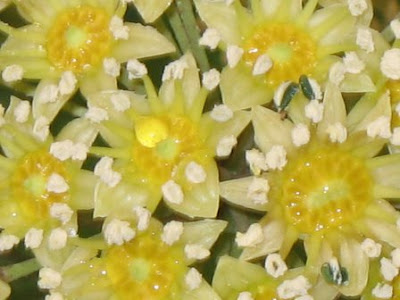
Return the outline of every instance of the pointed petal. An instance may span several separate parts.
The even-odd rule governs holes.
[[[368,233],[372,235],[377,241],[382,241],[387,243],[393,247],[400,248],[400,232],[396,225],[397,224],[392,224],[384,221],[373,218],[367,218],[364,222],[368,229]]]
[[[340,84],[340,88],[341,92],[348,93],[362,93],[375,92],[376,90],[374,83],[368,75],[363,73],[358,74],[354,74],[346,73],[344,79]]]
[[[56,140],[64,140],[68,139],[73,141],[75,143],[81,143],[89,147],[90,147],[96,138],[98,133],[98,127],[94,123],[89,120],[85,118],[78,118],[73,120],[63,127],[63,128],[58,135]]]
[[[135,0],[133,1],[137,9],[142,17],[146,23],[150,23],[155,21],[168,7],[171,4],[172,0]]]
[[[71,177],[70,190],[71,196],[68,204],[75,209],[81,209],[86,210],[94,208],[94,193],[98,178],[90,171],[82,169]]]
[[[205,280],[202,280],[202,281],[199,287],[193,290],[189,291],[186,290],[182,296],[182,300],[205,300],[203,299],[212,300],[221,300],[221,299],[218,295],[212,288]]]
[[[278,10],[283,1],[281,0],[261,0],[261,4],[265,15],[273,19],[274,17],[278,12]],[[302,1],[298,0],[292,0],[290,1],[285,1],[289,3],[285,5],[289,6],[288,12],[289,10],[290,12],[290,17],[294,17],[298,15],[302,9]]]
[[[109,75],[104,72],[103,68],[99,68],[99,70],[92,74],[86,74],[80,81],[80,91],[85,97],[94,93],[106,90],[117,90],[117,82],[115,78]]]

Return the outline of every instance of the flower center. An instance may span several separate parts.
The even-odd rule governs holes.
[[[280,197],[285,216],[289,223],[293,224],[300,232],[307,233],[333,228],[343,225],[358,217],[372,199],[373,182],[370,173],[362,160],[358,159],[336,145],[319,142],[312,143],[301,149],[296,154],[287,164],[281,175],[281,193]]]
[[[132,159],[133,166],[138,169],[138,174],[144,174],[146,178],[150,179],[153,181],[162,183],[169,179],[172,171],[177,162],[185,157],[189,154],[204,149],[204,146],[198,135],[198,129],[189,119],[179,116],[165,116],[160,118],[150,117],[142,118],[135,122],[135,127],[136,141],[133,148]]]
[[[68,193],[55,193],[47,191],[47,182],[49,177],[54,173],[61,175],[62,177],[66,179],[66,171],[63,164],[45,151],[39,151],[37,152],[29,153],[21,160],[11,179],[11,189],[13,193],[13,196],[19,204],[23,215],[32,219],[45,218],[48,214],[49,209],[52,204],[56,202],[66,202],[68,197]]]
[[[116,246],[110,249],[105,258],[106,262],[107,273],[111,281],[116,292],[121,299],[178,299],[180,294],[179,282],[183,279],[186,268],[181,247],[177,246],[168,246],[160,240],[160,234],[159,230],[153,230],[135,238],[134,240],[121,246]]]
[[[47,42],[46,46],[49,60],[54,66],[63,71],[68,70],[79,73],[88,68],[99,64],[109,51],[111,42],[111,35],[109,29],[110,17],[104,10],[90,6],[83,5],[65,11],[58,16],[54,24],[48,32]]]
[[[310,75],[316,63],[316,44],[307,33],[290,24],[278,23],[260,25],[247,40],[245,40],[243,47],[245,52],[244,57],[246,64],[253,67],[257,59],[260,55],[267,54],[273,62],[273,66],[266,74],[266,81],[269,86],[276,87],[284,81],[290,81],[297,82],[301,75]]]

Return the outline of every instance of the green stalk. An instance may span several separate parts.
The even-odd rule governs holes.
[[[12,265],[0,267],[0,269],[1,279],[5,281],[6,282],[11,282],[18,279],[26,276],[34,272],[38,271],[41,267],[41,266],[35,258],[33,258]]]
[[[190,49],[190,43],[188,37],[187,37],[185,29],[177,11],[178,10],[172,10],[170,14],[168,14],[168,21],[171,27],[179,47],[180,53],[181,54],[185,53],[186,51]]]

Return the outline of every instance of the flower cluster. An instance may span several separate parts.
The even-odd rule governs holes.
[[[5,262],[0,268],[0,299],[19,299],[28,293],[31,299],[62,300],[140,299],[157,300],[261,300],[400,299],[400,213],[396,204],[400,197],[400,19],[377,28],[373,0],[34,0],[0,0],[0,29],[4,38],[0,45],[0,253]],[[34,286],[27,292],[23,277]]]

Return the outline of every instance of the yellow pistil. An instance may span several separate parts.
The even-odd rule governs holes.
[[[187,118],[180,116],[164,116],[158,118],[152,117],[140,119],[135,123],[136,141],[133,147],[132,162],[139,174],[144,174],[146,178],[156,182],[162,183],[169,179],[173,169],[177,162],[185,158],[187,155],[204,149],[203,143],[198,135],[198,128]]]
[[[360,215],[373,198],[373,183],[371,175],[364,161],[353,156],[338,145],[318,141],[309,144],[298,151],[295,156],[288,163],[280,175],[275,179],[281,183],[279,187],[275,188],[272,196],[280,202],[287,222],[295,226],[299,232],[310,233],[339,227],[349,223]]]
[[[187,267],[184,263],[184,257],[183,252],[180,246],[169,246],[161,241],[159,228],[148,232],[121,246],[116,246],[110,249],[105,257],[107,273],[111,281],[116,294],[122,299],[150,299],[154,300],[163,299],[180,299],[180,284],[184,276]]]
[[[12,196],[18,203],[24,217],[31,219],[42,219],[48,216],[49,209],[52,204],[58,202],[65,202],[69,196],[68,192],[62,193],[53,193],[47,191],[47,185],[48,179],[54,172],[60,175],[66,180],[68,180],[65,167],[62,163],[45,151],[37,151],[39,152],[30,153],[21,159],[14,173],[11,178],[11,183]]]
[[[301,75],[311,75],[316,63],[316,55],[317,49],[316,44],[312,38],[304,31],[291,24],[281,23],[268,23],[257,27],[251,35],[245,41],[243,45],[244,53],[244,58],[247,65],[253,67],[257,59],[260,55],[267,54],[273,62],[273,66],[266,74],[266,80],[267,84],[274,88],[285,81],[290,81],[297,82]]]
[[[98,65],[109,52],[111,44],[111,36],[109,28],[110,17],[104,10],[85,5],[66,10],[56,17],[54,24],[50,29],[48,33],[46,46],[48,58],[54,66],[62,71],[69,70],[79,73],[91,67]]]

